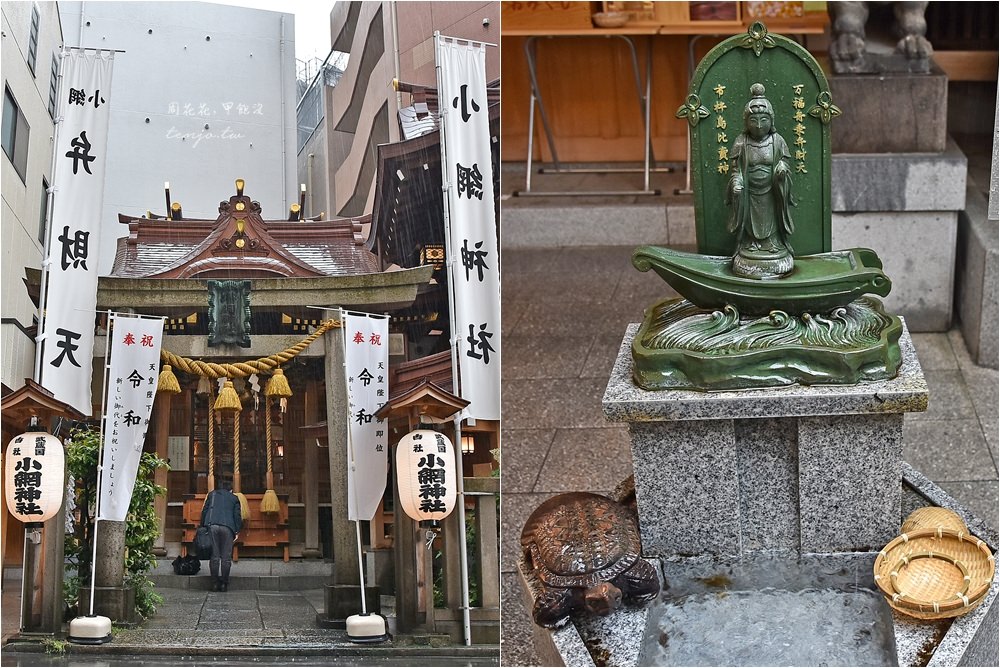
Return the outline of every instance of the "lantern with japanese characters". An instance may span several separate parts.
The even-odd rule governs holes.
[[[418,429],[404,436],[397,446],[396,459],[397,483],[402,510],[414,520],[436,522],[444,519],[451,513],[456,503],[457,487],[454,449],[450,440],[442,434],[428,429]]]
[[[6,505],[13,517],[26,524],[41,523],[56,515],[61,509],[65,492],[64,449],[60,440],[40,429],[34,421],[27,431],[17,436],[8,443],[5,455],[4,480]]]

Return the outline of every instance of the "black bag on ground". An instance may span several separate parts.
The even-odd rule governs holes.
[[[209,527],[205,526],[201,526],[197,528],[193,544],[195,555],[200,559],[210,559],[212,554],[212,539]]]
[[[195,556],[189,555],[184,557],[178,556],[172,563],[174,573],[180,575],[196,575],[200,570],[200,560]]]

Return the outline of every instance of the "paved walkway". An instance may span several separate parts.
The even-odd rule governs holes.
[[[503,250],[503,508],[502,517],[503,665],[538,665],[531,636],[531,625],[515,571],[519,534],[528,514],[546,498],[564,491],[608,492],[632,471],[626,427],[604,421],[600,400],[627,323],[640,321],[645,307],[670,295],[670,289],[657,276],[636,271],[629,262],[632,247],[605,246]],[[931,392],[928,412],[907,416],[904,425],[904,459],[977,514],[997,528],[998,371],[973,365],[958,330],[945,333],[912,335]]]
[[[249,589],[215,593],[199,587],[177,588],[160,586],[156,590],[165,598],[156,613],[139,627],[128,629],[115,628],[113,642],[99,647],[70,646],[74,655],[108,654],[125,657],[149,656],[204,657],[253,658],[264,656],[305,657],[325,657],[341,666],[341,658],[352,657],[348,662],[362,666],[370,660],[379,665],[393,665],[393,657],[403,665],[498,665],[498,648],[494,646],[457,647],[440,636],[417,636],[395,637],[389,642],[376,645],[358,645],[349,641],[344,630],[317,628],[317,614],[324,611],[324,591],[320,588],[279,591]],[[2,597],[4,645],[16,632],[19,624],[20,580],[7,579]],[[385,605],[391,597],[383,597],[383,613],[387,612]]]

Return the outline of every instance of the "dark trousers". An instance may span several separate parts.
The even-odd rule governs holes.
[[[216,580],[220,580],[220,561],[221,563],[221,581],[228,584],[231,567],[234,541],[235,536],[228,526],[214,524],[209,526],[212,539],[212,553],[210,561],[210,569],[212,577]]]

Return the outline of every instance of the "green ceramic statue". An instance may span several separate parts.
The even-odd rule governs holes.
[[[728,231],[737,233],[737,252],[733,259],[732,270],[737,275],[762,279],[775,278],[788,274],[793,268],[792,250],[786,238],[795,231],[791,214],[792,200],[791,153],[785,139],[774,130],[774,109],[765,96],[765,86],[756,82],[750,89],[751,97],[744,109],[744,132],[737,136],[729,153],[731,170],[725,201],[732,207]]]
[[[637,248],[632,263],[641,271],[653,270],[684,298],[665,300],[647,309],[643,323],[633,343],[634,379],[644,389],[680,388],[706,390],[741,389],[793,384],[847,384],[895,377],[901,362],[898,340],[903,328],[899,318],[885,313],[880,301],[868,295],[887,296],[892,286],[876,253],[869,249],[830,250],[830,123],[841,111],[833,104],[828,82],[815,60],[796,42],[767,32],[765,25],[755,21],[745,35],[732,36],[711,50],[696,70],[688,96],[676,115],[688,120],[692,149],[691,165],[699,253],[690,253],[650,246]]]

